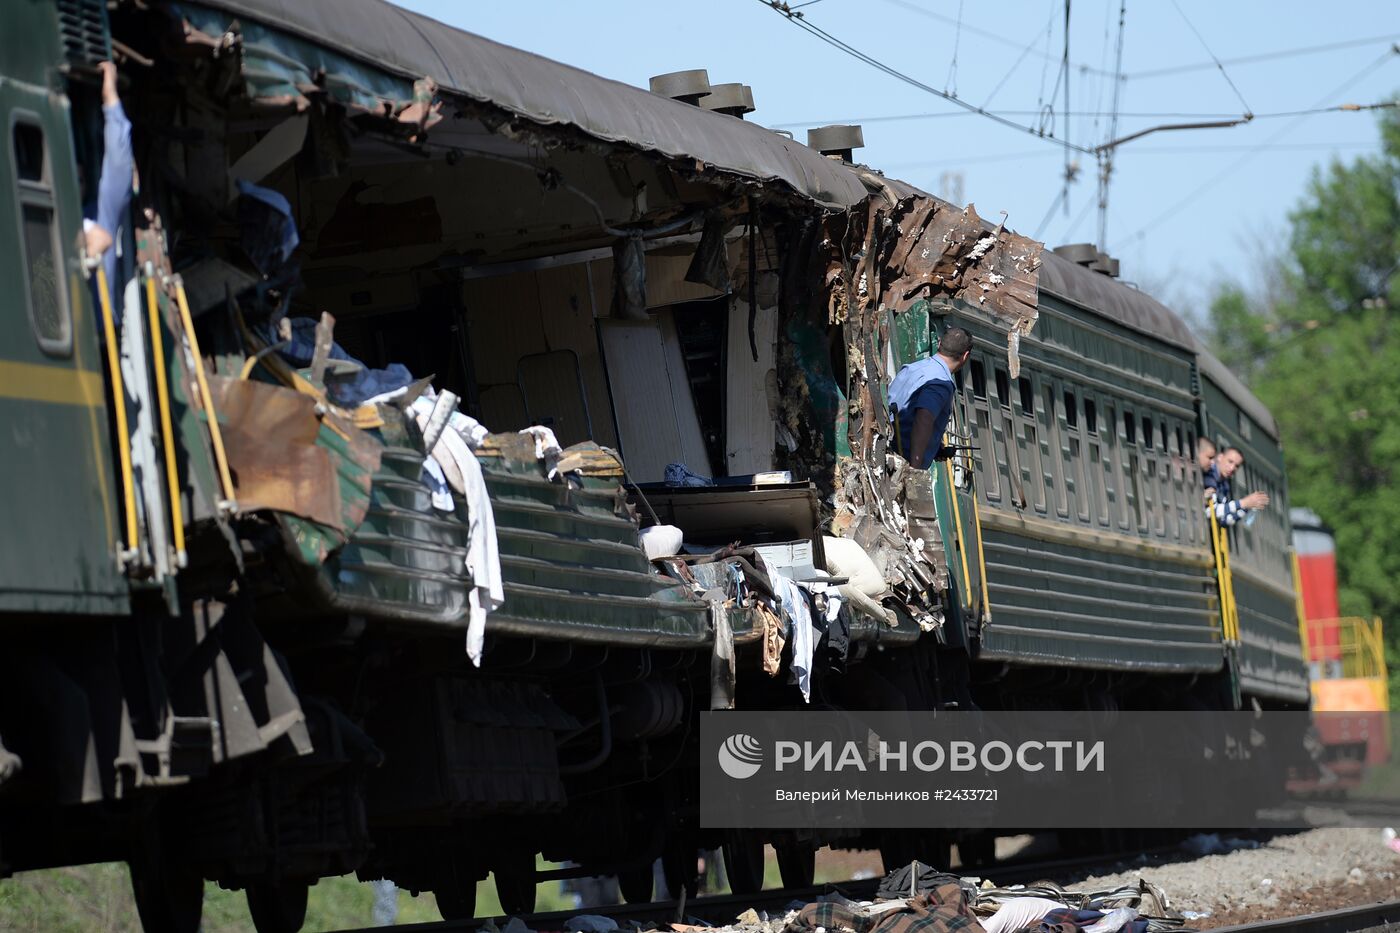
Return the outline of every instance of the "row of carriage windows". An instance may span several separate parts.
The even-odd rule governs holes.
[[[1174,543],[1204,546],[1208,540],[1199,472],[1195,462],[1196,437],[1193,422],[1161,411],[1144,411],[1135,404],[1037,373],[1023,374],[1013,380],[1006,370],[973,357],[962,382],[980,487],[988,501],[1105,529],[1133,530]],[[1245,548],[1248,555],[1263,560],[1282,557],[1284,530],[1277,505],[1260,516],[1251,530],[1237,533],[1235,548]],[[1241,490],[1262,489],[1277,500],[1278,488],[1260,472],[1246,467],[1238,480]]]

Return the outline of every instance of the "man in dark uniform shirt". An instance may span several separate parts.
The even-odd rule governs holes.
[[[950,453],[942,443],[951,412],[956,386],[954,376],[965,364],[970,354],[971,337],[965,329],[950,326],[943,334],[936,354],[926,359],[913,362],[903,366],[890,385],[890,405],[896,424],[900,453],[915,467],[926,468],[934,461],[947,459]]]

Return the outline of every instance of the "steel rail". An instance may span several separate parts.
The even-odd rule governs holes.
[[[1357,933],[1378,928],[1390,929],[1392,925],[1400,930],[1400,899],[1373,904],[1293,917],[1282,918],[1217,928],[1210,933],[1266,933],[1270,931],[1287,931],[1291,933]]]
[[[667,923],[694,918],[717,924],[731,923],[739,913],[750,908],[771,913],[783,910],[794,901],[812,902],[822,895],[838,892],[857,901],[874,899],[881,877],[865,879],[831,882],[806,887],[766,890],[749,894],[724,894],[703,896],[682,902],[675,900],[591,907],[522,915],[518,918],[531,930],[558,930],[569,918],[583,914],[613,918],[621,928],[628,921]],[[1181,855],[1180,847],[1173,845],[1078,857],[1013,861],[984,869],[957,869],[956,874],[989,878],[999,886],[1037,881],[1088,869],[1104,868],[1154,855]],[[394,928],[419,933],[473,932],[491,922],[501,929],[509,916],[479,917],[470,919],[448,920],[403,925]],[[376,926],[343,930],[336,933],[372,933]]]

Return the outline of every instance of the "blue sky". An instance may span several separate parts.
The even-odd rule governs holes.
[[[653,73],[707,67],[712,83],[739,81],[752,86],[758,110],[749,119],[805,137],[806,127],[853,120],[863,123],[866,145],[857,159],[936,193],[948,195],[954,175],[960,177],[963,201],[974,202],[984,217],[1008,211],[1010,227],[1054,244],[1095,241],[1097,233],[1095,156],[1078,154],[1078,179],[1070,185],[1067,213],[1057,201],[1064,187],[1065,153],[1059,145],[984,118],[890,77],[807,34],[757,0],[679,3],[672,0],[561,0],[484,4],[428,0],[398,0],[402,5],[484,36],[644,88]],[[1334,113],[1303,117],[1261,117],[1245,127],[1157,133],[1118,149],[1111,189],[1107,246],[1122,262],[1123,274],[1186,312],[1201,308],[1214,284],[1230,277],[1257,286],[1259,246],[1278,245],[1286,234],[1287,216],[1315,166],[1379,151],[1375,113]],[[1400,3],[1390,0],[1223,2],[1216,0],[1135,0],[1126,9],[1118,137],[1158,124],[1192,120],[1163,114],[1261,115],[1347,102],[1365,104],[1394,98],[1400,86],[1400,54],[1386,53],[1400,37]],[[809,22],[898,71],[1026,124],[1036,124],[1056,83],[1064,41],[1062,0],[821,0],[803,8]],[[1108,139],[1120,0],[1074,0],[1071,7],[1068,139],[1090,147]],[[1362,39],[1343,48],[1247,62],[1235,59]],[[1064,136],[1063,83],[1053,102],[1055,135]],[[1225,62],[1224,76],[1211,57]]]

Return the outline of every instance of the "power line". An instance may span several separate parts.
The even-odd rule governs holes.
[[[962,30],[963,0],[959,0],[955,34],[952,55],[950,61],[948,78],[944,88],[952,94],[957,94],[956,76],[959,46]]]
[[[1400,34],[1390,34],[1268,52],[1226,59],[1222,63],[1226,65],[1239,65],[1321,53],[1371,44],[1384,41],[1388,42],[1400,39]],[[1209,62],[1201,62],[1133,72],[1124,75],[1125,80],[1139,80],[1209,69],[1217,66],[1218,62],[1214,60]]]
[[[1188,27],[1196,37],[1205,51],[1209,55],[1224,79],[1240,101],[1246,116],[1251,115],[1251,109],[1238,88],[1228,74],[1223,64],[1206,42],[1204,37],[1189,19],[1177,0],[1171,0],[1172,4]]]
[[[768,124],[771,129],[789,129],[837,123],[859,123],[863,124],[928,119],[940,119],[972,115],[975,111],[957,110],[906,114],[840,117]],[[1400,102],[1392,100],[1358,105],[1349,103],[1309,109],[1252,114],[1252,121],[1341,112],[1356,112],[1399,107]],[[1119,112],[1119,118],[1168,119],[1229,119],[1238,117],[1238,113],[1214,112]],[[1027,116],[1038,116],[1042,111],[1022,110],[1000,110],[989,112],[1004,117]],[[1073,111],[1076,117],[1112,117],[1112,111],[1096,111]]]
[[[989,106],[996,95],[1017,70],[1025,60],[1030,52],[1043,40],[1038,30],[1030,43],[1026,45],[1011,67],[994,87],[981,106],[985,108]],[[1053,9],[1051,18],[1047,25],[1045,40],[1048,42],[1049,28],[1053,22]],[[1042,95],[1043,93],[1043,76],[1042,78]]]
[[[1248,151],[1240,158],[1180,199],[1171,207],[1154,217],[1129,236],[1124,238],[1123,245],[1143,237],[1150,230],[1179,212],[1192,201],[1210,189],[1261,152],[1271,147],[1312,114],[1320,109],[1324,110],[1327,101],[1343,93],[1385,64],[1400,48],[1392,48],[1320,99],[1311,112],[1302,112],[1283,126],[1279,131]]]
[[[931,161],[926,160],[886,163],[878,168],[889,171],[923,168],[935,168],[951,165],[965,165],[972,161],[978,165],[1011,161],[1048,158],[1058,154],[1052,150],[1036,149],[990,155],[979,153]],[[1258,145],[1221,145],[1217,146],[1170,146],[1133,148],[1127,151],[1134,156],[1185,156],[1254,151]],[[1376,148],[1380,143],[1372,141],[1286,143],[1270,146],[1268,152],[1331,151],[1356,151]]]
[[[1109,198],[1111,177],[1116,150],[1116,146],[1099,151],[1099,215],[1097,244],[1100,249],[1106,249]],[[1110,120],[1107,136],[1108,142],[1117,139],[1119,115],[1118,110],[1123,83],[1121,79],[1124,45],[1126,13],[1126,0],[1120,0],[1119,21],[1116,51],[1115,78],[1112,102],[1113,111]]]
[[[883,0],[887,3],[928,18],[952,25],[956,22],[953,18],[933,11],[906,0]],[[964,24],[962,28],[968,32],[997,43],[1019,49],[1018,42],[998,33]],[[1082,73],[1093,73],[1107,76],[1111,73],[1080,63],[1075,65],[1076,69]],[[1059,61],[1059,57],[1048,52],[1035,54],[1052,62]]]
[[[975,105],[947,92],[939,90],[890,66],[855,48],[810,22],[800,13],[795,12],[780,0],[757,0],[763,5],[782,15],[785,19],[832,46],[892,77],[930,94],[944,99],[969,112],[976,113],[1003,125],[1037,137],[1054,140],[1054,134],[1042,132]],[[1064,147],[1089,154],[1090,149],[1073,144],[1066,140]]]

